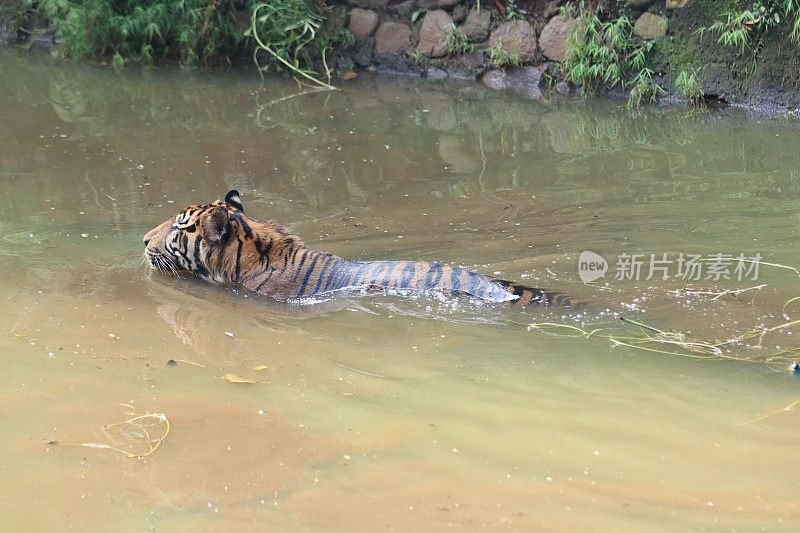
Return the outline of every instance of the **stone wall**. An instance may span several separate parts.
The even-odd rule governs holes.
[[[577,0],[518,0],[512,5],[509,0],[327,0],[325,31],[332,34],[345,27],[354,35],[353,45],[333,53],[328,62],[349,79],[362,70],[427,77],[477,80],[490,89],[514,92],[532,98],[539,98],[548,90],[571,94],[577,89],[565,81],[559,65],[566,57],[566,41],[579,22],[561,11],[566,4],[577,5]],[[800,47],[789,36],[790,20],[784,20],[764,34],[756,50],[743,52],[719,44],[715,34],[698,35],[698,28],[710,25],[727,10],[751,8],[747,0],[596,0],[601,4],[607,17],[628,16],[638,39],[653,43],[646,62],[655,73],[654,80],[667,90],[665,97],[680,100],[673,83],[680,72],[695,72],[702,90],[729,102],[778,110],[800,110]],[[450,27],[455,27],[467,42],[469,50],[455,51],[448,49],[446,36]],[[520,61],[518,68],[493,64],[491,51],[500,48]],[[53,44],[53,29],[46,26],[32,36],[39,42]],[[0,42],[14,37],[2,27],[9,21],[0,16]],[[252,55],[243,53],[243,60],[249,62]],[[248,21],[248,14],[244,11],[241,20]]]
[[[504,1],[483,1],[479,8],[474,0],[341,0],[335,8],[340,26],[351,30],[356,40],[355,46],[341,53],[336,64],[340,72],[363,69],[373,71],[425,76],[436,79],[451,78],[478,80],[492,89],[513,91],[534,99],[549,88],[561,92],[574,92],[576,88],[565,82],[558,63],[565,59],[565,42],[578,22],[559,11],[565,0],[518,0],[515,4],[528,12],[510,18],[498,8]],[[695,72],[704,91],[734,103],[783,109],[797,109],[800,105],[800,45],[791,43],[785,25],[768,31],[759,53],[753,57],[717,43],[717,35],[698,36],[697,29],[711,24],[731,7],[748,8],[742,0],[693,0],[600,0],[608,16],[625,15],[632,21],[636,38],[654,43],[647,62],[655,72],[655,80],[668,91],[665,97],[680,100],[673,81],[683,69]],[[448,53],[445,36],[449,24],[455,25],[475,48],[471,53]],[[499,68],[492,64],[488,50],[497,43],[521,59],[522,65],[517,69]]]
[[[566,41],[578,23],[575,19],[558,13],[563,0],[516,2],[529,8],[528,12],[509,18],[509,11],[501,12],[499,8],[502,2],[484,2],[479,6],[471,0],[405,0],[401,2],[386,0],[346,0],[334,7],[330,19],[338,21],[331,29],[348,28],[355,38],[355,45],[339,54],[336,64],[340,72],[363,69],[371,71],[418,75],[435,79],[453,78],[479,80],[492,89],[513,91],[533,98],[538,98],[549,83],[560,92],[568,92],[573,89],[561,79],[557,64],[566,58]],[[632,0],[630,5],[636,20],[635,33],[645,39],[657,39],[666,33],[669,21],[663,14],[652,12],[649,0]],[[449,53],[446,40],[447,28],[452,24],[466,37],[473,49],[469,52]],[[492,63],[490,49],[498,46],[521,61],[520,68],[500,68]],[[666,11],[664,4],[659,11]]]

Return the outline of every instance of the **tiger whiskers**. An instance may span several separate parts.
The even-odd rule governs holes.
[[[178,267],[172,259],[159,254],[146,253],[145,259],[150,263],[151,267],[165,272],[174,277],[178,277]]]

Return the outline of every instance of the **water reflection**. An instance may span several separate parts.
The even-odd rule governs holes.
[[[715,143],[719,118],[672,109],[634,114],[621,113],[614,103],[592,106],[514,101],[486,96],[480,101],[459,98],[459,88],[412,86],[406,81],[364,80],[342,92],[302,96],[265,107],[265,92],[277,95],[289,85],[258,90],[252,79],[238,72],[231,75],[198,74],[177,87],[178,74],[146,69],[126,75],[89,67],[49,68],[16,58],[8,58],[10,75],[2,83],[5,144],[0,154],[4,175],[30,176],[34,169],[58,168],[94,196],[104,180],[102,169],[128,172],[127,189],[132,193],[151,179],[156,186],[182,166],[214,193],[232,180],[242,188],[275,191],[317,207],[366,197],[398,182],[413,180],[423,183],[433,193],[462,195],[464,189],[551,188],[565,181],[590,187],[596,180],[628,182],[632,179],[657,180],[664,189],[685,183],[681,177],[707,174],[711,164],[716,178],[708,187],[728,188],[731,175],[747,176],[738,184],[754,192],[774,188],[775,179],[797,191],[793,175],[769,176],[770,172],[796,168],[796,133],[778,124],[767,126],[778,134],[768,142]],[[148,150],[156,139],[167,144],[158,158]],[[726,117],[726,127],[736,130],[746,117]],[[15,132],[13,125],[25,122],[48,126]],[[76,162],[82,160],[92,167],[88,174]],[[601,168],[602,179],[589,171]],[[133,75],[139,83],[126,82]]]

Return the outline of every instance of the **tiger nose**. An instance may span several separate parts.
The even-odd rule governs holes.
[[[151,239],[150,239],[145,236],[143,239],[143,240],[145,247],[147,246]]]

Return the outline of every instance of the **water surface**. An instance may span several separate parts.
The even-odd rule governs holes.
[[[768,285],[736,297],[686,296],[682,280],[605,281],[588,287],[577,277],[577,257],[587,249],[611,258],[623,253],[762,254],[765,261],[800,266],[796,220],[800,209],[800,130],[795,123],[756,119],[734,111],[694,114],[671,108],[629,116],[615,103],[533,102],[476,92],[474,88],[361,77],[341,92],[307,95],[269,104],[296,91],[291,81],[272,80],[263,86],[250,70],[191,73],[168,69],[113,71],[3,51],[0,57],[0,258],[5,311],[0,316],[4,370],[0,379],[0,525],[21,530],[120,527],[193,530],[505,528],[509,529],[796,530],[800,524],[797,410],[758,419],[800,399],[800,389],[782,361],[771,364],[696,359],[610,346],[608,339],[553,336],[527,331],[526,324],[543,321],[616,328],[612,311],[707,338],[726,339],[759,326],[772,327],[798,317],[789,299],[800,294],[794,273],[765,267],[757,281],[700,280],[690,287],[710,291]],[[595,306],[589,315],[453,303],[356,297],[297,308],[195,281],[149,273],[141,261],[143,233],[190,203],[211,201],[238,187],[249,214],[279,220],[320,249],[355,259],[435,259],[574,294]],[[70,446],[79,443],[136,444],[142,432],[103,426],[127,419],[123,405],[168,416],[172,430],[162,447],[145,460],[128,459],[111,450]],[[739,346],[726,355],[762,360],[793,346],[791,328],[764,337],[761,347]],[[228,372],[259,382],[245,386],[220,379]]]

